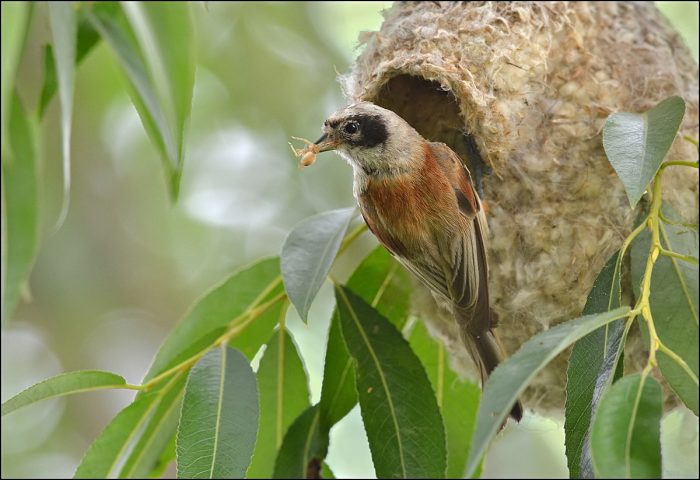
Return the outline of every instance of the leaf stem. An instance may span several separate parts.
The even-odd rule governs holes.
[[[692,256],[680,254],[663,248],[659,246],[659,252],[660,254],[668,257],[677,258],[686,262],[694,265],[698,265],[698,259]]]
[[[659,171],[661,171],[666,168],[668,167],[675,166],[683,166],[695,168],[699,168],[699,162],[697,161],[693,162],[689,161],[669,161],[661,164]]]

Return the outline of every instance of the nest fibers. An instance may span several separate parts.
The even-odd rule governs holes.
[[[576,2],[397,2],[385,15],[380,32],[365,33],[361,41],[365,46],[350,74],[343,78],[346,94],[355,101],[368,100],[399,113],[427,139],[444,142],[463,155],[463,132],[471,133],[483,158],[495,171],[483,181],[491,235],[489,246],[491,301],[500,319],[499,332],[509,353],[534,334],[553,325],[579,316],[596,275],[629,232],[637,212],[631,211],[622,185],[605,157],[600,134],[607,115],[617,111],[644,111],[670,95],[683,96],[688,107],[681,133],[698,138],[698,68],[686,46],[652,3]],[[526,394],[527,406],[543,410],[563,407],[566,358],[561,356],[540,374]],[[698,218],[698,171],[675,167],[666,172],[665,195],[687,218]],[[435,316],[429,295],[419,295],[415,308],[434,333],[446,342],[459,369],[469,364],[452,318]],[[669,158],[697,160],[697,150],[678,137]],[[641,362],[647,357],[639,349],[626,360]]]

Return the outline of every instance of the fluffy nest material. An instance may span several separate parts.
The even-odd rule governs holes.
[[[579,316],[594,278],[631,229],[636,213],[630,209],[623,188],[602,149],[601,131],[607,115],[617,111],[644,111],[670,95],[679,95],[686,100],[687,110],[681,133],[698,137],[698,67],[682,40],[652,3],[622,2],[525,2],[398,2],[384,14],[385,20],[379,32],[363,33],[360,40],[364,47],[351,72],[342,79],[347,96],[353,101],[368,100],[397,112],[428,139],[445,142],[464,157],[463,132],[473,136],[483,159],[493,167],[493,174],[483,180],[491,234],[489,245],[490,285],[494,307],[501,319],[498,331],[509,353],[542,329]],[[564,406],[566,356],[562,355],[540,374],[526,394],[526,406],[542,411]],[[677,167],[666,172],[665,193],[678,210],[691,219],[698,218],[698,171]],[[450,348],[455,365],[462,371],[471,368],[451,317],[436,315],[429,295],[418,295],[415,310]],[[697,150],[678,137],[669,158],[697,160]],[[639,345],[625,361],[640,363],[647,357]]]

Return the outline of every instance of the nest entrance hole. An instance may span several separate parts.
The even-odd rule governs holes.
[[[432,141],[442,142],[448,145],[464,159],[468,158],[464,141],[465,127],[459,109],[457,100],[451,91],[446,91],[439,82],[412,75],[403,74],[391,78],[381,89],[376,98],[370,100],[382,107],[393,111],[402,117],[426,139]]]

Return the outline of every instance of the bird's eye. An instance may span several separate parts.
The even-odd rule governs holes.
[[[353,134],[357,132],[359,130],[359,126],[357,122],[348,122],[344,127],[344,131],[349,134]]]

